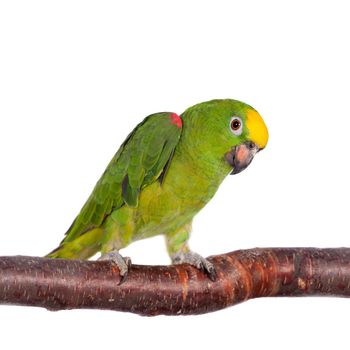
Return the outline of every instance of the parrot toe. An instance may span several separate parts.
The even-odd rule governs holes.
[[[121,278],[119,284],[121,284],[126,280],[128,273],[128,271],[131,266],[131,259],[128,257],[123,257],[118,251],[114,250],[101,256],[98,260],[103,261],[107,260],[112,262],[117,265]]]
[[[210,280],[215,281],[216,279],[216,271],[213,264],[209,261],[197,253],[190,251],[188,252],[181,252],[177,253],[172,256],[172,260],[173,264],[177,265],[186,263],[191,265],[202,271],[207,274],[210,279]]]

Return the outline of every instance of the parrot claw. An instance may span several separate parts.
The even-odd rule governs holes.
[[[119,284],[122,284],[126,279],[130,268],[132,263],[131,264],[131,259],[128,257],[123,257],[119,252],[115,250],[105,254],[101,256],[98,260],[101,261],[107,260],[112,262],[117,265],[118,269],[119,269],[119,273],[121,277]]]
[[[213,264],[209,261],[198,254],[190,251],[191,252],[183,252],[177,253],[172,256],[172,260],[173,264],[177,265],[185,263],[187,263],[206,273],[211,281],[215,281],[217,276],[216,271]]]

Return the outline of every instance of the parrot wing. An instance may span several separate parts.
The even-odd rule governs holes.
[[[182,127],[181,119],[177,114],[173,113],[164,112],[151,115],[144,119],[129,135],[111,161],[103,174],[97,183],[92,193],[71,226],[68,230],[64,239],[61,243],[70,241],[90,230],[101,226],[105,219],[115,210],[126,204],[131,207],[137,207],[140,190],[145,187],[158,180],[162,183],[181,135]]]

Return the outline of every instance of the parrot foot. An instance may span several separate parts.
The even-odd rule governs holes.
[[[119,284],[121,284],[126,280],[128,273],[128,271],[131,266],[131,259],[128,257],[123,257],[116,249],[112,251],[102,255],[98,260],[101,261],[107,260],[112,262],[117,265],[121,278]]]
[[[172,256],[172,260],[173,264],[177,265],[180,264],[187,263],[193,266],[207,274],[210,279],[210,280],[215,281],[217,276],[216,273],[215,269],[213,264],[206,259],[204,258],[200,255],[194,252],[188,251],[190,252],[181,252],[177,253]]]

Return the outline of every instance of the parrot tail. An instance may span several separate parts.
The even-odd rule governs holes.
[[[44,257],[51,258],[76,259],[88,259],[100,250],[103,231],[101,228],[95,228],[85,233],[71,241],[67,241],[63,240],[59,246]]]

